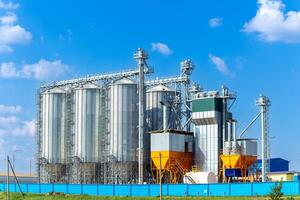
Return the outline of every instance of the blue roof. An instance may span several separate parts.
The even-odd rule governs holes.
[[[289,161],[281,158],[272,158],[270,159],[271,163],[273,161],[279,161],[288,162],[289,164]],[[257,162],[260,163],[261,163],[261,159],[258,159]]]

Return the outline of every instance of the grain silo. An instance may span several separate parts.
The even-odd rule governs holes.
[[[109,87],[109,117],[108,115],[109,123],[109,129],[108,133],[109,137],[108,159],[107,178],[107,182],[112,183],[124,183],[137,182],[138,166],[137,150],[138,146],[138,103],[137,84],[133,81],[129,79],[122,79],[115,82]]]
[[[40,172],[41,182],[58,182],[63,181],[66,175],[66,166],[68,162],[68,143],[70,140],[69,113],[69,109],[68,104],[69,97],[66,91],[62,89],[58,88],[54,88],[43,92],[40,96],[40,113],[39,142],[41,143],[39,152]]]
[[[72,182],[77,183],[95,183],[99,182],[100,174],[100,162],[102,158],[101,148],[104,144],[102,139],[105,133],[103,120],[104,120],[105,107],[102,105],[105,103],[104,92],[101,88],[94,84],[90,83],[79,87],[73,90],[73,117],[74,125],[73,129],[74,133],[73,140],[74,145],[73,150],[73,170],[72,175],[73,179]]]
[[[146,113],[147,131],[152,131],[163,130],[163,106],[166,106],[168,115],[167,118],[168,119],[167,124],[167,128],[170,129],[176,129],[180,127],[180,122],[178,114],[179,114],[179,108],[177,104],[176,105],[177,92],[168,87],[167,87],[163,85],[158,85],[147,90],[146,95]]]

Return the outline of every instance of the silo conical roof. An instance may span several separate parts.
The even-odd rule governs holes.
[[[174,91],[174,92],[176,91],[164,85],[158,85],[156,86],[155,86],[147,90],[147,92],[153,92],[168,91],[172,91],[170,92]]]

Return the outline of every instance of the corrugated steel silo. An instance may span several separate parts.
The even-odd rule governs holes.
[[[79,158],[81,162],[100,162],[101,158],[101,150],[100,146],[101,144],[101,134],[104,134],[103,129],[101,129],[101,120],[103,120],[104,111],[102,105],[103,104],[102,91],[97,85],[93,84],[89,84],[76,88],[74,91],[74,156]]]
[[[138,132],[137,128],[138,124],[138,109],[137,105],[138,103],[137,84],[129,79],[123,79],[116,82],[110,86],[110,127],[109,131],[110,137],[110,156],[112,156],[115,161],[137,161],[136,153],[138,146]]]
[[[179,124],[178,115],[179,110],[175,111],[176,109],[175,100],[176,102],[176,91],[171,89],[168,87],[162,85],[158,85],[147,90],[146,95],[146,113],[147,131],[150,131],[163,130],[163,105],[164,103],[167,107],[169,111],[168,122],[168,128],[170,129],[174,129],[178,128]]]
[[[109,149],[108,164],[107,168],[108,172],[106,174],[108,178],[107,183],[133,183],[137,181],[137,177],[138,171],[137,172],[138,162],[137,154],[138,142],[138,103],[137,84],[129,79],[122,79],[112,84],[109,89],[109,132],[108,130],[109,138]]]
[[[62,163],[66,163],[67,155],[67,138],[69,133],[67,130],[67,95],[66,91],[59,88],[54,88],[41,94],[42,105],[41,108],[42,109],[41,114],[41,121],[42,125],[41,138],[42,142],[41,149],[41,156],[39,157],[46,159],[48,163],[55,164]]]

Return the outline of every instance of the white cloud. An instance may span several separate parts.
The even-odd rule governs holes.
[[[13,48],[7,45],[0,45],[0,54],[11,53],[14,51]]]
[[[151,49],[152,51],[156,51],[162,54],[166,55],[170,55],[174,52],[167,46],[169,45],[162,43],[158,42],[156,43],[151,43],[152,48]]]
[[[214,28],[222,25],[223,23],[223,18],[217,17],[209,19],[208,23],[210,27]]]
[[[212,54],[209,54],[209,58],[210,60],[215,66],[218,71],[226,75],[231,75],[231,73],[227,65],[223,59],[219,57]]]
[[[257,33],[260,39],[264,41],[271,42],[300,43],[300,11],[289,11],[285,13],[285,6],[281,0],[258,0],[258,9],[255,17],[252,18],[249,22],[245,23],[244,28],[243,26],[243,31],[249,33]]]
[[[33,137],[35,134],[35,120],[33,119],[29,121],[27,120],[22,120],[15,116],[0,116],[0,136],[4,137],[11,136],[17,136],[15,137],[24,136]]]
[[[28,43],[30,42],[32,38],[32,34],[29,32],[24,28],[19,25],[14,24],[16,23],[18,19],[14,12],[7,12],[5,15],[0,17],[0,53],[9,53],[13,52],[13,47],[12,49],[11,45],[19,44],[23,45]]]
[[[4,156],[6,152],[5,150],[6,150],[4,146],[5,144],[5,140],[2,138],[0,138],[0,158]]]
[[[23,120],[16,116],[16,114],[18,114],[22,113],[22,107],[17,105],[16,106],[0,104],[0,138],[10,137],[14,136],[15,137],[34,137],[35,133],[35,121],[34,119],[30,120]]]
[[[51,78],[56,78],[62,75],[66,72],[67,72],[69,68],[68,65],[62,63],[61,60],[48,61],[43,59],[42,59],[37,63],[33,64],[29,64],[25,65],[24,66],[21,72],[22,75],[27,78],[34,78],[40,80],[45,80]]]
[[[48,80],[57,78],[63,75],[69,70],[69,66],[65,64],[60,60],[49,61],[44,59],[40,59],[37,63],[23,65],[19,70],[13,62],[3,63],[0,66],[0,77],[5,78],[31,78],[39,80]]]
[[[18,72],[17,71],[14,63],[12,62],[8,62],[6,63],[2,63],[0,66],[0,77],[9,78],[13,77],[17,77],[18,76]]]
[[[34,137],[35,135],[35,121],[34,119],[30,121],[24,121],[20,122],[19,127],[15,127],[12,131],[13,132],[11,132],[13,136],[25,136]]]
[[[22,107],[20,106],[8,106],[0,104],[0,114],[14,114],[21,113],[22,111]]]
[[[11,2],[5,3],[1,0],[0,1],[0,9],[11,10],[17,9],[19,6],[19,4],[15,4]]]
[[[12,25],[14,26],[8,25],[3,25],[1,26],[0,27],[0,44],[2,45],[21,44],[26,44],[30,41],[32,37],[31,33],[26,31],[25,29],[18,25]]]
[[[5,116],[0,116],[0,127],[11,128],[19,122],[19,119],[17,117],[13,116],[3,117]]]
[[[16,15],[15,14],[11,12],[6,12],[8,13],[4,16],[0,17],[0,20],[2,25],[11,25],[17,21],[18,20]]]

